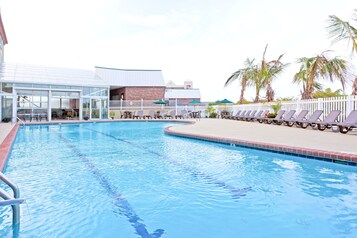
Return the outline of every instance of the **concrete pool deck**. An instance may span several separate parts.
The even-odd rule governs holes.
[[[281,152],[313,157],[324,158],[331,160],[335,160],[353,162],[357,162],[357,133],[354,131],[344,134],[334,132],[330,129],[323,131],[293,127],[263,124],[255,122],[249,122],[219,119],[202,119],[194,124],[173,126],[165,130],[166,133],[174,135],[200,139],[263,149],[268,150],[273,150]]]
[[[243,146],[294,154],[328,159],[333,160],[352,162],[357,163],[357,132],[354,131],[347,134],[336,133],[328,129],[324,131],[283,126],[262,124],[255,122],[248,122],[220,119],[201,119],[199,120],[175,120],[178,121],[194,122],[194,123],[182,125],[177,125],[164,129],[167,134],[232,144]],[[4,123],[0,123],[0,172],[6,163],[7,158],[16,135],[19,124]],[[29,124],[46,124],[86,122],[91,123],[92,121],[67,121],[42,122],[26,123]],[[143,120],[114,120],[114,121],[143,121]],[[171,121],[169,120],[154,120],[145,120],[146,121]],[[112,120],[108,120],[110,122],[114,122]]]

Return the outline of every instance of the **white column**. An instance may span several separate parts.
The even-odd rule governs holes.
[[[79,120],[83,120],[83,114],[82,116],[83,112],[83,100],[82,95],[83,97],[82,91],[80,91],[79,102]]]
[[[17,96],[16,89],[13,88],[13,94],[12,98],[13,100],[12,105],[13,103],[12,108],[12,122],[16,123],[17,121]]]
[[[52,92],[50,89],[48,92],[48,103],[47,114],[47,118],[49,122],[52,121],[52,115],[51,110],[52,112],[52,104],[51,106],[52,99],[51,101],[52,97]]]
[[[0,123],[2,119],[2,96],[0,93]],[[1,84],[1,83],[0,82],[0,84]]]

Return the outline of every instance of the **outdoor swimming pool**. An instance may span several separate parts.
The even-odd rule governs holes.
[[[120,122],[116,123],[91,123],[67,125],[27,126],[19,130],[5,173],[17,183],[26,202],[21,208],[21,224],[19,237],[117,237],[130,238],[143,237],[198,238],[265,237],[300,238],[357,237],[357,168],[343,165],[274,153],[170,136],[163,133],[163,128],[175,124],[160,122]],[[13,237],[10,207],[0,207],[0,237]]]

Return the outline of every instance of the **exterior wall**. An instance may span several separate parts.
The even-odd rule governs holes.
[[[178,105],[183,105],[187,104],[193,100],[201,101],[200,100],[200,98],[177,98],[178,103]],[[176,98],[171,98],[168,100],[173,101],[177,100],[176,99]]]
[[[124,93],[124,97],[123,100],[142,100],[140,99],[147,100],[156,100],[164,98],[165,88],[166,87],[126,87],[122,88],[111,90],[110,95],[111,98],[116,95],[120,97],[115,99],[121,99],[121,94]]]

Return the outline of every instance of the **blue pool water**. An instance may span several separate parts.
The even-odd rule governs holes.
[[[148,122],[121,122],[117,123],[96,123],[69,125],[28,126],[19,130],[5,173],[19,185],[22,197],[26,199],[26,204],[21,205],[21,223],[19,237],[81,237],[154,238],[158,237],[181,238],[214,238],[249,237],[300,238],[357,237],[357,168],[353,167],[275,153],[169,136],[163,133],[163,128],[174,123]],[[0,237],[14,237],[11,224],[11,208],[0,207]]]

